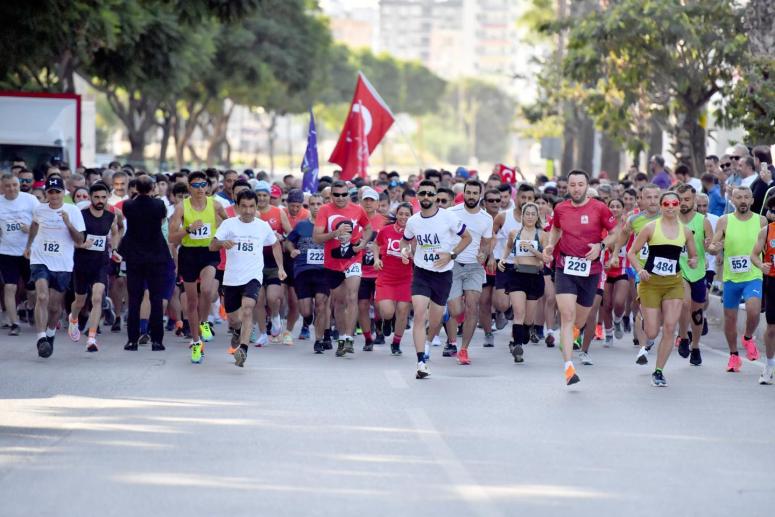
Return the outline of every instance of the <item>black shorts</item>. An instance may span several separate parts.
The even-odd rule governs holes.
[[[333,290],[337,288],[344,282],[345,278],[345,273],[342,271],[337,271],[326,269],[325,274],[326,279],[329,290]]]
[[[22,256],[18,256],[4,255],[0,254],[0,277],[5,284],[16,285],[21,278],[24,284],[28,283],[30,279],[30,261]]]
[[[606,283],[612,285],[618,282],[619,281],[624,281],[628,280],[628,276],[625,274],[621,275],[615,276],[607,276],[606,279]]]
[[[318,293],[329,297],[330,291],[327,276],[324,269],[312,269],[303,271],[297,275],[294,281],[294,289],[298,299],[306,299],[315,297]]]
[[[412,296],[418,295],[428,297],[431,301],[437,305],[443,306],[447,304],[448,299],[452,284],[452,271],[440,272],[434,272],[414,266],[414,272],[412,282],[411,292]]]
[[[224,286],[224,308],[227,313],[232,313],[238,311],[242,304],[242,298],[250,298],[255,301],[258,297],[258,293],[261,287],[260,283],[257,279],[253,279],[246,284],[239,286]]]
[[[708,270],[707,272],[706,270],[705,280],[707,289],[711,289],[716,273],[715,271]]]
[[[275,285],[279,286],[282,284],[279,275],[279,267],[272,267],[264,268],[263,273],[263,286]]]
[[[763,302],[766,321],[767,325],[775,325],[775,277],[765,276],[763,278],[763,287],[764,297]]]
[[[504,272],[499,270],[501,269],[497,269],[495,274],[494,285],[495,290],[505,290],[509,277],[509,273],[513,268],[513,264],[506,264]]]
[[[376,278],[362,278],[359,286],[358,295],[358,300],[373,300],[375,292],[376,286]]]
[[[110,267],[109,264],[101,266],[77,268],[73,271],[73,284],[75,294],[82,295],[86,295],[94,284],[100,283],[107,287],[108,272]]]
[[[284,261],[283,265],[286,273],[286,279],[281,282],[288,286],[294,286],[295,281],[294,268],[294,261],[289,257],[284,256]]]
[[[484,282],[483,287],[494,287],[495,283],[495,275],[491,275],[487,274],[486,275],[485,284]]]
[[[190,247],[180,246],[178,254],[178,272],[184,283],[192,283],[197,281],[205,268],[210,266],[215,269],[220,262],[220,254],[216,251],[211,251],[205,247]]]
[[[219,269],[216,268],[215,278],[220,286],[222,286],[224,277],[225,270]]]
[[[600,273],[596,274],[591,274],[587,277],[567,275],[560,269],[555,270],[555,283],[557,295],[566,294],[572,294],[577,296],[576,304],[587,308],[592,307],[597,291],[597,287],[600,281]]]
[[[511,270],[506,286],[506,292],[510,294],[512,292],[525,292],[527,300],[538,300],[543,296],[545,288],[545,282],[543,274],[539,273],[531,273],[519,272]]]
[[[691,301],[697,304],[704,304],[707,299],[707,287],[705,278],[702,278],[694,282],[690,282],[684,278],[684,281],[689,285],[691,294]]]

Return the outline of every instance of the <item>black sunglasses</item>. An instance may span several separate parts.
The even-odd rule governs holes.
[[[488,198],[490,199],[485,199],[486,202],[500,202],[500,199],[498,198]]]
[[[736,161],[742,159],[740,158],[742,157],[733,155],[729,157],[731,158],[730,159],[734,160]]]
[[[340,198],[348,197],[350,195],[347,193],[333,193],[331,194],[333,197]]]
[[[436,192],[428,191],[420,191],[418,192],[417,193],[417,197],[434,197],[436,196]]]
[[[723,163],[719,165],[721,169],[726,169],[731,167],[731,163]]]

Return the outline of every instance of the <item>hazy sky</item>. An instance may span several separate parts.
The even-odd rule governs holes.
[[[378,4],[378,0],[320,0],[320,5],[325,9],[328,4],[336,2],[346,8],[371,7],[376,7]]]

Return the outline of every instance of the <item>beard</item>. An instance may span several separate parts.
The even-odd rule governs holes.
[[[432,207],[433,206],[433,202],[429,200],[425,199],[424,200],[420,202],[420,204],[421,208],[426,209],[428,209]]]
[[[747,213],[749,209],[749,206],[744,204],[741,204],[738,208],[737,206],[737,211],[741,213]]]
[[[587,194],[587,190],[584,190],[584,191],[581,195],[577,197],[573,195],[571,195],[571,200],[576,203],[579,203],[585,200]]]
[[[479,201],[477,200],[470,199],[466,199],[464,202],[467,208],[475,208],[479,203]]]
[[[687,214],[691,212],[693,208],[689,207],[681,207],[680,209],[680,213],[683,214]]]
[[[103,210],[105,205],[103,204],[105,203],[98,203],[93,205],[93,207],[97,210]]]

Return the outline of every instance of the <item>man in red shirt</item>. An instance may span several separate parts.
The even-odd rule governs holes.
[[[367,215],[371,227],[374,232],[363,253],[362,270],[362,275],[358,293],[358,318],[365,342],[363,351],[373,351],[373,344],[384,344],[384,338],[382,334],[382,323],[377,307],[375,307],[375,323],[377,334],[376,342],[371,333],[371,319],[369,313],[369,309],[373,301],[376,287],[377,272],[374,268],[374,255],[373,248],[377,232],[385,225],[385,217],[377,211],[379,200],[379,194],[370,187],[363,187],[360,192],[361,204]]]
[[[339,337],[336,355],[341,357],[348,353],[354,353],[354,331],[357,314],[358,292],[361,276],[361,252],[372,235],[371,225],[363,208],[350,202],[347,185],[344,181],[338,180],[331,185],[331,194],[332,202],[321,207],[316,218],[313,233],[313,240],[319,244],[325,244],[324,255],[324,266],[331,294]]]
[[[568,385],[580,382],[572,362],[573,326],[582,327],[594,302],[603,266],[599,258],[605,247],[612,249],[617,237],[614,231],[617,221],[604,203],[587,197],[589,175],[585,171],[573,170],[568,175],[568,188],[570,199],[558,204],[554,212],[553,227],[550,233],[549,244],[544,249],[544,258],[546,262],[556,259],[555,283],[557,304],[561,319],[560,347],[565,361],[565,380]],[[609,231],[608,236],[603,240],[604,231]]]

